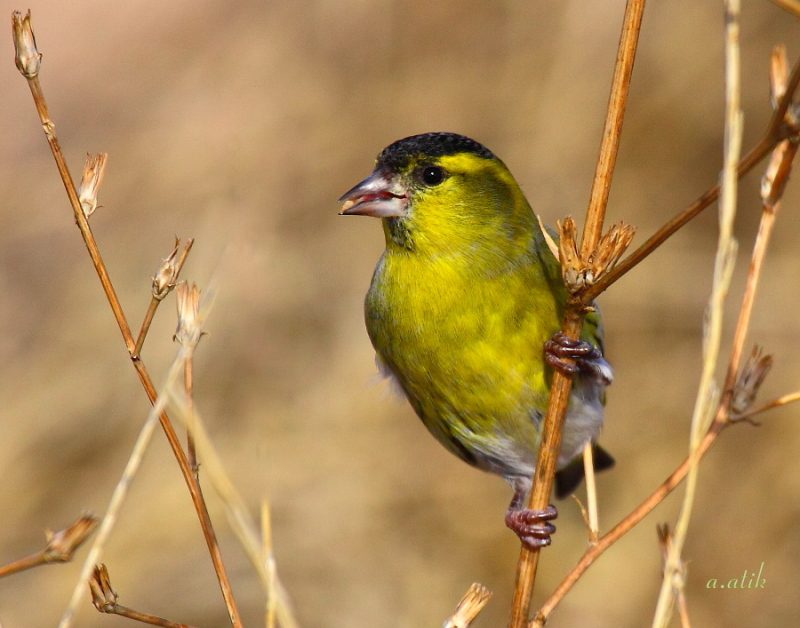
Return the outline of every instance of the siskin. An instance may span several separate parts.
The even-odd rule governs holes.
[[[379,153],[373,173],[341,197],[343,215],[362,215],[382,218],[386,249],[376,267],[365,303],[366,325],[381,373],[395,380],[430,433],[452,453],[477,468],[502,476],[515,491],[505,521],[528,547],[549,545],[556,511],[553,505],[539,512],[525,509],[540,440],[541,425],[548,401],[553,367],[575,374],[557,465],[556,494],[561,498],[576,488],[584,475],[580,457],[584,445],[597,439],[603,422],[604,389],[612,380],[612,371],[602,354],[602,328],[598,311],[587,314],[580,343],[571,342],[558,334],[567,297],[560,274],[560,264],[548,247],[538,221],[515,179],[502,161],[480,143],[453,133],[429,133],[398,140]],[[613,466],[613,458],[595,445],[595,465],[598,470]],[[564,356],[576,359],[575,367],[563,361]]]

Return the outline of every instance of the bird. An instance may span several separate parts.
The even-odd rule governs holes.
[[[558,260],[548,245],[541,224],[507,166],[484,145],[458,133],[438,132],[409,136],[390,144],[379,153],[372,174],[341,196],[341,214],[381,218],[386,247],[376,266],[364,305],[366,327],[381,375],[393,379],[427,429],[445,448],[473,467],[502,476],[515,491],[504,520],[528,548],[550,545],[557,511],[553,504],[542,510],[526,510],[554,368],[574,376],[557,463],[556,493],[559,498],[571,493],[584,477],[580,454],[587,443],[593,443],[597,471],[613,466],[615,460],[596,443],[603,423],[605,389],[613,380],[612,368],[603,356],[603,330],[599,310],[590,306],[579,341],[572,341],[559,333],[567,299]]]

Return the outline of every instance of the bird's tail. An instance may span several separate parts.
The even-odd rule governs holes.
[[[568,496],[579,486],[585,475],[582,455],[579,455],[570,462],[555,474],[555,491],[557,498],[562,499]],[[594,470],[597,472],[614,467],[615,461],[610,454],[597,444],[593,444],[593,454]]]

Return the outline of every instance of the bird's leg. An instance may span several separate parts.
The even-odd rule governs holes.
[[[579,373],[593,378],[601,385],[606,386],[610,384],[612,380],[611,368],[603,357],[601,351],[588,342],[581,340],[573,340],[559,331],[549,340],[545,342],[544,347],[545,360],[550,366],[564,374],[570,376]],[[574,360],[575,364],[565,362],[566,358]]]
[[[506,525],[517,535],[522,543],[529,549],[545,547],[551,544],[551,536],[556,530],[555,526],[548,522],[557,517],[557,511],[554,505],[550,505],[543,510],[533,510],[522,507],[527,491],[517,489],[505,517]]]

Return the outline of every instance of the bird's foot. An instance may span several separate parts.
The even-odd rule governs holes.
[[[612,380],[611,368],[603,357],[602,352],[587,341],[571,339],[559,331],[549,340],[545,342],[544,347],[545,361],[552,367],[565,375],[570,376],[579,373],[593,377],[600,384],[606,386],[610,384]],[[574,364],[566,361],[568,359],[574,360]]]
[[[530,549],[545,547],[551,544],[551,536],[556,530],[555,526],[548,522],[557,517],[557,510],[552,504],[543,510],[520,509],[508,508],[505,519],[506,524],[519,538],[523,545]]]

